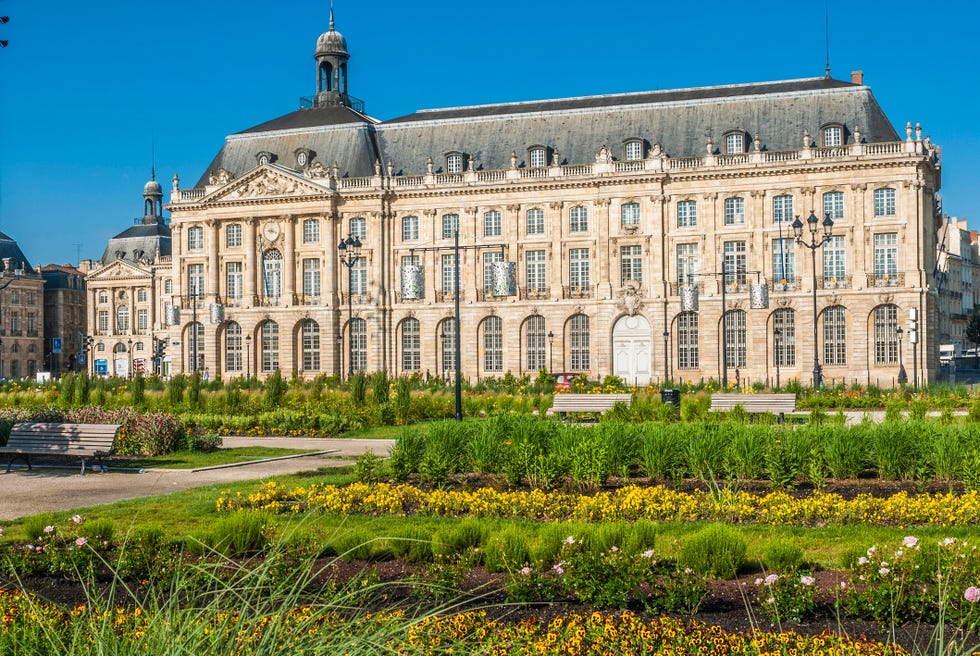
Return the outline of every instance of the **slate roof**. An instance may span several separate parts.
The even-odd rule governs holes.
[[[110,239],[101,260],[103,265],[107,265],[118,259],[124,259],[134,263],[145,257],[152,263],[156,260],[157,256],[171,256],[171,230],[169,226],[163,223],[134,225]]]
[[[45,283],[45,291],[64,289],[79,291],[84,289],[84,274],[77,269],[69,265],[64,265],[50,264],[41,267],[40,271]],[[70,284],[69,280],[71,276],[76,276],[80,286],[74,287]]]
[[[0,232],[0,271],[4,271],[4,258],[10,258],[13,260],[12,265],[14,270],[22,268],[28,271],[32,269],[32,267],[16,241],[4,233]]]
[[[372,176],[374,160],[393,161],[395,172],[408,176],[425,173],[427,159],[432,156],[437,172],[445,163],[444,154],[455,151],[466,153],[483,169],[508,169],[512,150],[523,162],[531,145],[543,145],[558,150],[563,164],[593,163],[596,151],[605,144],[615,157],[623,157],[623,141],[636,138],[661,145],[671,158],[704,155],[709,137],[718,149],[724,146],[724,134],[732,129],[746,131],[750,140],[758,134],[764,150],[792,150],[802,146],[804,128],[818,141],[823,124],[843,123],[849,132],[859,128],[865,142],[896,141],[900,138],[867,87],[833,79],[813,78],[783,81],[425,110],[379,123],[348,108],[330,107],[300,110],[229,137],[198,185],[206,185],[208,173],[221,167],[239,176],[256,166],[259,151],[275,153],[281,166],[295,167],[294,150],[309,147],[324,166],[338,162],[340,176]]]

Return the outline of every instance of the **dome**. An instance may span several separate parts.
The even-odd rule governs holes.
[[[152,179],[146,183],[144,187],[144,195],[162,195],[162,188],[159,182],[154,179]]]
[[[342,34],[331,28],[328,32],[323,33],[317,40],[316,54],[340,54],[338,53],[348,54],[346,40]]]

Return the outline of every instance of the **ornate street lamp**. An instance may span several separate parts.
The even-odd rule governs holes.
[[[547,335],[549,346],[549,371],[553,371],[553,351],[554,335],[553,331],[549,331]]]
[[[898,385],[905,385],[908,381],[907,373],[904,364],[902,350],[902,341],[904,332],[901,326],[897,326],[896,331],[898,346],[898,358],[899,362]]]
[[[244,339],[246,348],[246,379],[250,381],[251,375],[250,367],[251,361],[251,352],[250,347],[252,338],[251,335],[246,335]]]
[[[812,278],[813,332],[814,363],[813,372],[813,383],[815,391],[819,389],[822,381],[822,373],[819,359],[818,338],[816,251],[831,239],[834,222],[828,212],[822,222],[823,233],[818,241],[817,237],[819,221],[812,210],[807,222],[811,236],[808,241],[803,238],[803,224],[797,215],[792,225],[796,242],[811,251],[812,267]]]
[[[338,246],[340,262],[348,268],[348,328],[348,381],[354,372],[352,332],[352,321],[353,317],[352,304],[353,289],[352,270],[359,260],[362,245],[358,237],[349,234],[347,238],[341,241]]]

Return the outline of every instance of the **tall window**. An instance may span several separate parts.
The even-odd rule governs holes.
[[[784,238],[772,240],[772,278],[776,281],[784,281],[789,284],[794,283],[796,275],[795,266],[795,240],[791,238]]]
[[[108,334],[109,328],[109,312],[106,310],[98,310],[98,326],[99,334]]]
[[[302,365],[304,371],[320,371],[320,331],[318,323],[310,319],[302,321]]]
[[[843,306],[836,305],[823,309],[824,359],[823,365],[828,366],[843,366],[847,364],[846,351],[847,347],[846,338],[846,312]]]
[[[490,316],[483,320],[484,361],[484,370],[490,372],[503,372],[503,341],[502,318],[495,316]]]
[[[129,331],[129,327],[130,315],[128,306],[119,306],[116,311],[116,333],[125,333]]]
[[[447,156],[447,173],[461,173],[463,169],[463,156],[460,154],[451,154]]]
[[[320,260],[317,258],[303,258],[303,293],[306,298],[311,301],[319,298],[321,289]]]
[[[677,349],[678,357],[677,365],[679,369],[699,369],[699,327],[698,314],[694,312],[683,312],[678,315],[677,321],[678,329]]]
[[[621,206],[621,224],[624,226],[638,226],[640,223],[640,207],[638,203],[626,203]]]
[[[778,223],[785,222],[792,222],[794,217],[794,197],[791,195],[780,195],[773,197],[773,212],[774,222]]]
[[[874,190],[873,199],[875,217],[891,216],[895,216],[896,212],[896,191],[892,188],[882,188]]]
[[[725,225],[740,225],[745,223],[744,202],[744,198],[740,197],[732,197],[724,199],[724,219]]]
[[[533,235],[544,234],[544,213],[543,209],[535,208],[533,209],[529,209],[526,214],[526,231],[528,235]]]
[[[529,165],[532,167],[542,167],[546,165],[546,148],[531,148],[529,152]]]
[[[242,262],[226,262],[226,293],[229,300],[236,300],[241,299],[243,292],[242,283],[243,285]]]
[[[402,241],[414,241],[419,239],[419,217],[414,215],[412,216],[406,216],[401,218],[402,232]]]
[[[263,255],[263,270],[264,274],[263,287],[263,291],[266,297],[270,298],[277,299],[281,296],[282,288],[282,279],[283,257],[279,250],[273,248],[265,251]]]
[[[744,153],[744,134],[740,133],[733,133],[726,136],[726,152],[729,154],[735,154]]]
[[[443,254],[441,258],[441,272],[442,290],[444,294],[450,294],[454,291],[455,285],[455,254]]]
[[[641,160],[643,157],[643,142],[639,140],[632,140],[625,143],[625,159],[628,161],[632,161]]]
[[[366,218],[360,217],[350,218],[349,226],[350,228],[350,235],[361,240],[366,239]]]
[[[586,248],[582,249],[569,249],[569,285],[574,289],[586,289],[591,286],[590,277],[590,268],[589,249]]]
[[[725,335],[725,346],[727,353],[727,363],[729,367],[738,367],[742,368],[746,367],[747,351],[747,336],[746,313],[742,310],[732,310],[725,313],[724,323]]]
[[[686,200],[677,202],[677,223],[678,227],[696,227],[697,223],[697,203],[693,200]]]
[[[504,262],[504,254],[498,251],[493,252],[487,252],[483,253],[483,286],[484,292],[489,293],[493,285],[493,264],[497,262]]]
[[[832,220],[844,219],[844,193],[839,191],[828,192],[823,194],[823,207],[825,216],[829,214]]]
[[[320,241],[320,223],[319,219],[311,219],[313,218],[303,220],[303,243],[315,243]]]
[[[147,289],[139,289],[137,292],[137,302],[147,302]],[[33,303],[33,300],[30,301]]]
[[[845,240],[844,236],[833,236],[823,245],[823,276],[825,279],[825,285],[834,282],[843,280],[846,275],[846,263]]]
[[[199,226],[188,227],[187,236],[187,247],[189,251],[200,250],[204,248],[204,237],[203,228]]]
[[[205,355],[205,334],[203,322],[191,323],[187,326],[186,343],[189,371],[198,371],[204,369]]]
[[[419,371],[421,362],[420,359],[420,325],[419,320],[411,317],[405,319],[401,325],[402,367],[403,371]]]
[[[621,247],[620,251],[621,269],[621,286],[625,286],[628,281],[633,281],[637,283],[642,283],[642,245],[630,245]]]
[[[107,303],[108,301],[108,292],[103,290],[99,292],[98,297],[98,302],[101,303]]]
[[[228,224],[225,230],[226,242],[226,247],[231,248],[241,247],[242,243],[242,225],[236,223],[236,224]]]
[[[353,268],[349,271],[350,279],[350,291],[356,297],[366,296],[367,292],[367,258],[362,256],[355,259]]]
[[[484,236],[501,236],[501,213],[498,211],[489,211],[484,213]]]
[[[690,284],[694,282],[694,276],[698,271],[698,245],[695,243],[682,243],[676,245],[677,257],[677,271],[679,284]]]
[[[545,254],[545,250],[535,250],[533,251],[526,251],[525,255],[526,269],[526,286],[529,291],[542,291],[547,288],[546,265]]]
[[[785,308],[776,310],[773,315],[774,329],[780,331],[775,350],[776,363],[780,366],[795,366],[796,362],[795,317],[795,310]]]
[[[440,322],[440,331],[439,336],[442,353],[442,368],[443,376],[445,379],[447,372],[456,371],[456,347],[455,318],[450,318]]]
[[[173,280],[169,278],[164,280],[164,294],[168,294],[168,295],[173,293]]]
[[[148,309],[137,309],[137,328],[138,334],[146,334],[148,329]]]
[[[543,316],[538,315],[534,315],[529,317],[525,323],[526,351],[526,360],[527,370],[532,372],[537,371],[546,367],[546,339],[545,320]]]
[[[273,321],[264,321],[261,327],[261,370],[264,372],[273,372],[279,368],[279,335],[278,324]]]
[[[583,232],[588,231],[589,227],[588,222],[588,211],[586,207],[582,206],[577,206],[570,208],[570,232]]]
[[[842,145],[843,137],[843,131],[841,127],[837,126],[833,126],[824,128],[824,146],[830,147],[831,146],[838,146]]]
[[[897,333],[898,323],[898,308],[894,305],[882,305],[876,307],[873,312],[875,365],[889,365],[898,364],[898,337]]]
[[[723,281],[731,286],[735,282],[739,285],[744,285],[746,281],[746,245],[744,241],[733,241],[724,243]]]
[[[569,322],[570,340],[570,370],[575,371],[586,371],[590,369],[590,326],[589,317],[583,314],[575,314]]]
[[[241,326],[237,322],[231,321],[226,325],[225,332],[225,368],[229,371],[242,371],[243,367],[242,346],[242,333]]]
[[[886,275],[889,279],[894,279],[897,273],[897,233],[883,233],[879,234],[875,234],[873,239],[874,247],[874,273],[876,279],[885,279]]]
[[[442,216],[442,239],[449,239],[453,238],[459,226],[459,214],[447,214]]]
[[[204,294],[204,264],[190,264],[188,267],[188,292],[191,297],[196,298],[201,298]]]

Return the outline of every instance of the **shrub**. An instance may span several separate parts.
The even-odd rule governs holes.
[[[279,407],[287,388],[287,384],[283,379],[280,372],[277,368],[265,381],[265,403],[267,408],[272,409]]]
[[[488,572],[514,571],[527,565],[531,559],[530,550],[527,541],[527,533],[524,529],[514,526],[509,526],[502,531],[491,536],[483,549],[483,563]]]
[[[364,372],[359,371],[350,377],[349,381],[350,396],[352,401],[357,404],[363,404],[366,398],[367,378]]]
[[[141,374],[137,374],[130,382],[130,387],[131,403],[136,407],[142,407],[145,403],[145,379]]]
[[[239,511],[220,519],[214,524],[210,531],[203,536],[201,541],[206,546],[218,553],[231,558],[237,558],[260,553],[269,546],[268,533],[269,517],[265,514],[252,511]]]
[[[650,477],[658,479],[677,478],[683,475],[682,452],[681,440],[679,435],[668,427],[654,425],[645,427],[646,431],[641,440],[641,460],[645,473]]]
[[[603,485],[608,477],[607,461],[608,455],[605,442],[599,435],[593,434],[583,440],[576,446],[572,457],[570,473],[574,482],[582,487],[597,487]]]
[[[625,608],[639,591],[641,583],[652,578],[654,561],[652,557],[652,550],[639,556],[628,556],[615,545],[598,552],[575,541],[568,541],[562,553],[563,563],[558,565],[563,575],[562,582],[581,602],[590,604],[598,609]]]
[[[341,558],[345,560],[371,560],[374,552],[374,545],[375,537],[365,529],[355,529],[342,533],[335,537],[331,544],[333,551]]]
[[[763,556],[765,565],[770,571],[783,573],[795,571],[803,564],[804,550],[790,540],[783,538],[777,538],[767,543]]]
[[[744,563],[747,548],[745,539],[739,531],[729,526],[719,524],[706,527],[693,535],[683,547],[678,559],[681,566],[686,567],[703,576],[722,578],[733,578]]]
[[[380,405],[388,403],[390,394],[389,379],[386,371],[382,370],[374,373],[371,378],[372,388],[372,395],[374,403]]]
[[[815,579],[808,573],[795,573],[789,574],[770,574],[763,578],[757,578],[755,582],[758,588],[757,599],[763,610],[773,622],[779,624],[788,620],[799,622],[811,617],[816,609],[815,592]]]

